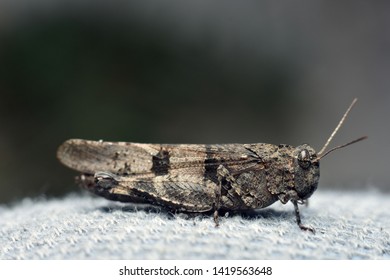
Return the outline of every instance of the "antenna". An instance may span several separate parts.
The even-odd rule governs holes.
[[[362,136],[364,137],[361,137],[345,144],[338,146],[335,147],[329,150],[321,155],[319,155],[319,157],[314,161],[319,161],[319,160],[327,155],[332,152],[338,149],[340,149],[350,145],[366,139],[369,138],[366,136]]]
[[[357,101],[357,98],[355,98],[352,102],[348,109],[347,110],[344,114],[342,118],[335,129],[334,130],[325,144],[319,152],[318,155],[321,157],[322,154],[329,144],[334,137],[337,132],[345,120],[348,115],[350,111]]]
[[[352,102],[336,127],[323,147],[318,154],[318,158],[314,161],[318,161],[322,158],[334,151],[345,147],[358,142],[364,140],[368,138],[367,136],[364,136],[347,143],[335,147],[331,149],[326,152],[324,152],[327,147],[336,134],[339,129],[344,122],[350,111],[353,107],[357,101],[356,97]]]

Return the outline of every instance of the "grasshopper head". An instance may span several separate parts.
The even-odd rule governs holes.
[[[325,144],[319,152],[318,155],[309,145],[305,144],[301,145],[296,148],[294,156],[295,158],[295,176],[294,181],[295,185],[295,189],[299,198],[303,200],[309,198],[316,189],[318,184],[319,178],[319,160],[326,156],[332,152],[339,149],[350,145],[363,140],[367,138],[366,136],[361,137],[357,139],[342,145],[333,148],[327,151],[325,151],[331,141],[345,120],[348,115],[350,111],[357,101],[356,97],[352,102]]]
[[[284,204],[290,201],[292,201],[296,210],[297,222],[300,224],[300,221],[297,203],[308,199],[314,192],[317,188],[320,175],[319,164],[320,160],[334,151],[345,147],[363,140],[368,136],[364,136],[352,141],[326,151],[326,149],[333,138],[341,126],[357,100],[356,98],[355,98],[322,148],[317,154],[313,148],[306,144],[301,145],[287,153],[289,158],[288,172],[284,174],[283,182],[275,185],[283,186],[281,187],[268,188],[272,194],[277,194],[280,201]],[[301,228],[306,230],[306,228],[300,225]]]
[[[320,174],[319,163],[315,150],[307,144],[304,144],[297,147],[294,152],[294,185],[299,199],[304,200],[310,197],[314,192],[317,188],[319,180]]]

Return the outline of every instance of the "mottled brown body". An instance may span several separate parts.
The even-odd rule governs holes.
[[[170,209],[191,212],[201,212],[214,211],[214,220],[218,226],[218,210],[243,210],[264,208],[279,200],[284,204],[290,201],[294,204],[296,219],[300,229],[314,231],[314,230],[301,224],[298,205],[311,196],[317,187],[319,179],[319,160],[333,151],[367,138],[362,137],[348,143],[333,148],[325,152],[326,148],[342,124],[357,100],[355,98],[318,155],[307,143],[294,148],[288,145],[276,145],[260,143],[252,144],[194,145],[143,144],[139,143],[93,141],[77,139],[68,140],[59,147],[57,155],[60,161],[67,166],[81,173],[79,180],[81,186],[96,194],[112,200],[127,202],[156,204]]]
[[[306,199],[313,193],[317,186],[319,178],[319,161],[311,164],[303,169],[300,164],[299,155],[304,151],[307,160],[312,160],[317,157],[314,151],[309,145],[303,145],[295,148],[287,145],[255,144],[195,145],[170,145],[93,141],[77,139],[71,139],[62,144],[58,151],[58,157],[63,164],[82,173],[79,179],[80,185],[92,192],[108,199],[128,202],[156,204],[172,209],[191,212],[200,212],[224,210],[242,210],[262,208],[266,207],[278,200],[285,204],[290,200],[298,201]]]

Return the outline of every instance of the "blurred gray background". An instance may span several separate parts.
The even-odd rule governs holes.
[[[169,143],[250,143],[254,142],[298,144],[308,143],[319,151],[354,97],[359,97],[359,102],[330,146],[341,144],[366,134],[370,139],[332,154],[322,161],[320,189],[376,188],[385,191],[390,189],[389,171],[390,71],[390,1],[262,1],[176,0],[122,1],[50,0],[0,0],[0,204],[31,196],[60,196],[78,189],[72,180],[76,173],[60,165],[56,159],[56,148],[68,138],[82,138],[100,140]]]

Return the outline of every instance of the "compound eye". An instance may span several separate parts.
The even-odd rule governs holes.
[[[300,151],[298,155],[298,162],[301,168],[306,169],[308,169],[310,167],[311,163],[310,159],[310,155],[307,149],[304,149]]]

